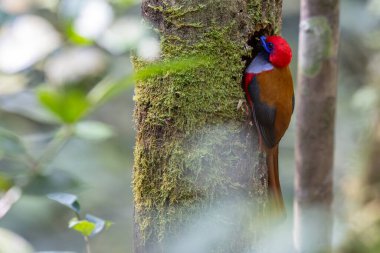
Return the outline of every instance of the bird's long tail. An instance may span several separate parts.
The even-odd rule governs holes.
[[[285,216],[286,214],[284,203],[284,201],[282,195],[279,177],[278,158],[278,145],[276,145],[276,146],[268,150],[267,149],[266,159],[268,170],[268,187],[271,198],[273,209],[277,214],[281,216]]]

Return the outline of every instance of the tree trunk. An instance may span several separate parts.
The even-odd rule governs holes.
[[[135,253],[156,252],[242,252],[250,248],[253,241],[257,240],[258,234],[254,232],[262,227],[259,220],[266,202],[267,184],[267,175],[264,156],[258,152],[256,131],[252,125],[250,113],[245,106],[238,106],[240,102],[245,100],[241,85],[242,74],[248,62],[252,58],[254,37],[259,35],[278,33],[281,23],[281,0],[144,0],[142,4],[143,16],[157,28],[161,37],[161,61],[166,61],[174,58],[201,55],[212,58],[212,63],[200,68],[177,72],[171,72],[137,83],[135,99],[136,103],[135,116],[137,127],[133,186],[135,206]],[[136,69],[142,68],[145,64],[138,59],[134,63]]]
[[[366,157],[366,162],[364,170],[364,179],[362,182],[362,191],[363,199],[368,203],[372,202],[377,200],[380,205],[380,98],[380,74],[378,70],[378,67],[380,63],[380,50],[376,50],[378,51],[373,52],[370,63],[367,67],[367,78],[366,82],[368,83],[367,88],[371,90],[377,96],[376,103],[373,103],[372,114],[368,114],[374,118],[370,122],[370,127],[368,139],[365,143],[364,151],[366,149],[368,153],[368,157]],[[380,21],[380,18],[377,19]]]
[[[295,157],[296,155],[295,210],[295,245],[298,252],[326,252],[330,251],[332,228],[332,219],[331,206],[333,195],[333,173],[334,133],[337,81],[337,60],[338,34],[339,0],[301,0],[301,9],[298,82],[296,102],[296,118],[297,124]]]

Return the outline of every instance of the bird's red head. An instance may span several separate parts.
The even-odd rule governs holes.
[[[290,64],[292,57],[292,52],[290,47],[286,40],[280,36],[272,36],[264,37],[266,36],[261,36],[260,38],[262,46],[269,55],[269,62],[276,67],[281,68],[288,66]]]

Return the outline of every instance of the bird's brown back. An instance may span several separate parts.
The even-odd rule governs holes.
[[[289,67],[283,68],[274,68],[273,70],[261,73],[257,77],[257,82],[259,86],[260,94],[260,98],[261,102],[266,104],[272,107],[276,108],[276,114],[274,123],[275,135],[276,142],[278,143],[288,128],[293,110],[293,97],[294,93],[292,76]]]

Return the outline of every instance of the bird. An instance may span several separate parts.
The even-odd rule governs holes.
[[[268,170],[268,189],[273,205],[274,210],[281,214],[286,214],[279,177],[278,158],[278,144],[288,128],[294,108],[294,93],[292,76],[289,67],[292,57],[292,49],[283,37],[276,35],[270,36],[260,36],[259,41],[259,52],[246,69],[244,73],[243,89],[251,112],[254,123],[258,132],[259,140],[259,150],[266,153],[266,163]]]

